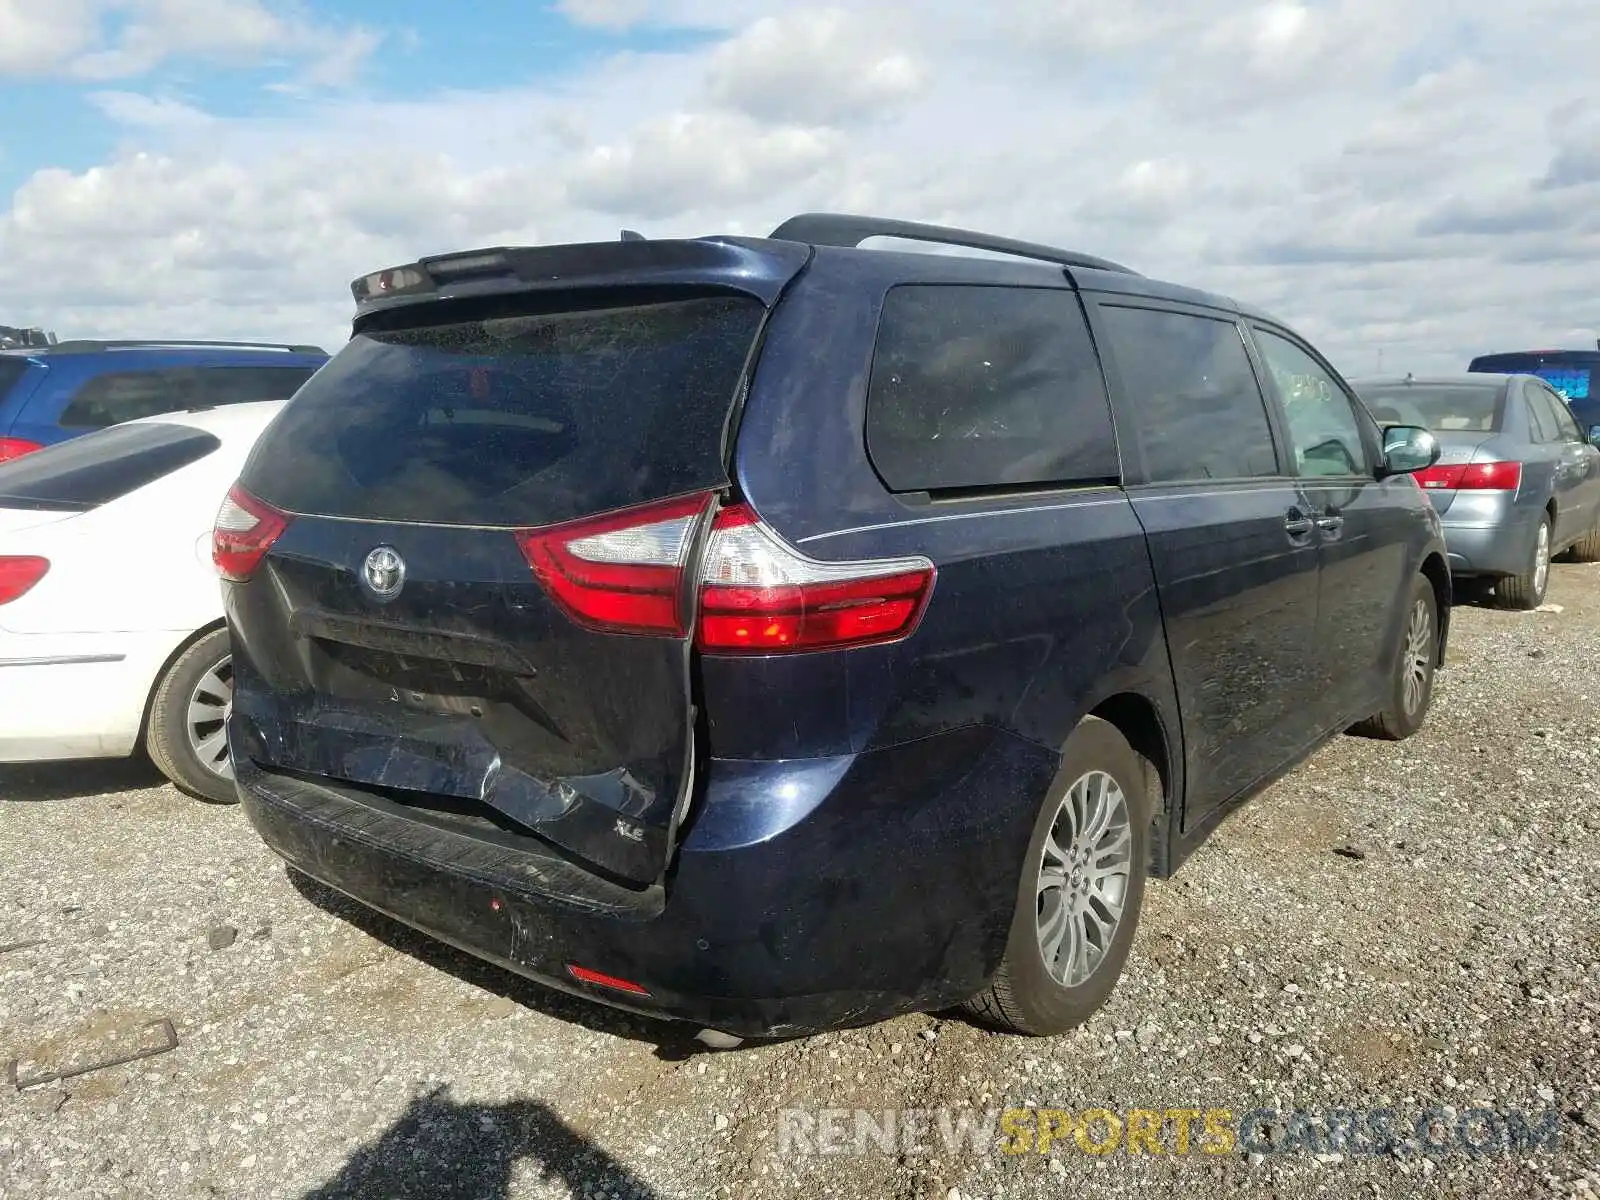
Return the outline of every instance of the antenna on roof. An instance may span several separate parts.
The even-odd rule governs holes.
[[[621,231],[621,241],[625,242],[640,241],[648,240],[641,233],[631,230],[625,229]]]

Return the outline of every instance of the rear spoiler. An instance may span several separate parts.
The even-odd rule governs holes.
[[[648,240],[626,231],[621,241],[517,248],[505,247],[426,257],[413,263],[368,274],[350,284],[359,320],[370,313],[424,301],[536,291],[567,290],[619,285],[650,287],[700,284],[741,290],[770,305],[810,257],[810,248],[798,244],[739,238]]]

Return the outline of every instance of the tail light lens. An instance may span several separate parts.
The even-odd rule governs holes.
[[[267,552],[289,526],[288,516],[253,495],[236,483],[228,492],[218,512],[213,529],[212,558],[222,578],[232,582],[245,582],[254,574]]]
[[[702,576],[697,640],[703,650],[719,653],[773,653],[850,647],[898,640],[909,635],[920,621],[935,579],[935,566],[924,558],[909,558],[833,563],[809,559],[779,539],[748,508],[736,505],[717,514]]]
[[[696,639],[702,649],[716,653],[772,653],[849,647],[897,640],[910,634],[919,622],[936,576],[932,562],[919,557],[840,563],[813,561],[782,541],[745,506],[733,506],[716,514],[700,574]],[[577,623],[603,632],[682,637],[689,632],[684,606],[685,578],[697,531],[714,498],[708,493],[541,529],[520,531],[516,536],[526,560],[546,592]]]
[[[0,463],[18,458],[43,448],[42,444],[26,439],[10,437],[0,437]]]
[[[50,564],[46,558],[35,556],[0,556],[0,605],[5,605],[20,598],[32,589],[48,572]]]
[[[606,632],[682,636],[688,632],[682,603],[684,575],[697,526],[712,501],[710,492],[663,503],[630,508],[600,517],[516,534],[522,552],[543,587],[570,618],[584,626]]]
[[[1520,487],[1521,463],[1514,461],[1494,461],[1464,464],[1438,465],[1414,473],[1417,482],[1425,491],[1442,490],[1489,490],[1516,491]]]

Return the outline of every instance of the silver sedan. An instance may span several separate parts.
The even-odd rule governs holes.
[[[1600,452],[1577,424],[1565,400],[1540,379],[1525,375],[1471,375],[1357,381],[1354,385],[1380,426],[1417,424],[1434,432],[1443,451],[1437,465],[1414,476],[1441,516],[1453,575],[1493,580],[1497,598],[1508,607],[1530,609],[1543,604],[1552,556],[1569,551],[1581,561],[1600,561]]]

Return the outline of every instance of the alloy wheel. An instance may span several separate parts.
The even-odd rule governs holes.
[[[1133,834],[1127,797],[1114,779],[1104,771],[1090,771],[1073,783],[1059,806],[1046,837],[1037,884],[1037,938],[1043,962],[1052,979],[1067,987],[1080,987],[1094,974],[1108,954],[1123,914],[1132,871]]]
[[[1414,602],[1407,628],[1404,660],[1402,666],[1404,674],[1403,702],[1407,716],[1414,716],[1419,710],[1425,695],[1434,652],[1434,644],[1431,613],[1425,599],[1419,598]]]
[[[231,711],[233,680],[231,655],[222,659],[201,678],[190,697],[185,725],[189,746],[200,762],[207,770],[222,778],[232,779],[233,771],[227,745],[226,724]]]

